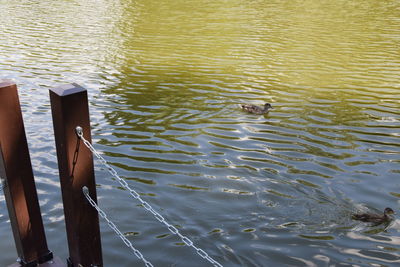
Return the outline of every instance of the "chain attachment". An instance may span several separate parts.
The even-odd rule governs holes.
[[[110,228],[117,234],[127,247],[131,249],[134,253],[136,257],[137,257],[144,262],[146,267],[153,267],[153,266],[150,262],[145,259],[141,252],[132,245],[132,244],[116,226],[111,220],[109,220],[105,212],[98,206],[94,200],[90,197],[88,188],[85,185],[82,189],[83,194],[91,205],[93,207],[97,210],[99,215],[105,220]]]
[[[129,187],[128,183],[118,175],[117,171],[111,166],[107,162],[95,149],[90,142],[86,140],[83,136],[83,131],[82,127],[78,126],[75,129],[78,136],[83,142],[88,149],[93,153],[107,169],[107,170],[119,183],[123,188],[127,190],[134,199],[137,199],[146,210],[153,214],[154,217],[160,222],[164,224],[171,233],[176,235],[188,246],[193,248],[200,257],[208,261],[216,267],[222,267],[222,265],[218,262],[209,256],[208,253],[194,245],[194,243],[187,237],[181,234],[178,229],[174,226],[168,223],[163,216],[156,211],[154,209],[150,204],[141,198],[138,192],[133,189]]]
[[[75,130],[75,131],[79,138],[81,138],[83,135],[83,131],[82,127],[78,126],[77,126]]]

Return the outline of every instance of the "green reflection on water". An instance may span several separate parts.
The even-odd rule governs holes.
[[[150,72],[146,67],[159,66],[150,76],[157,77],[157,83],[179,81],[184,83],[184,77],[193,79],[194,83],[202,81],[198,74],[223,73],[227,76],[218,78],[229,79],[229,75],[237,76],[232,81],[241,89],[248,87],[262,88],[260,81],[264,82],[264,88],[278,83],[305,88],[304,97],[309,98],[318,93],[321,88],[330,89],[325,93],[339,96],[349,93],[353,95],[360,93],[357,89],[351,92],[334,92],[344,88],[369,87],[374,83],[375,91],[396,86],[395,71],[390,66],[399,64],[399,55],[396,44],[398,40],[396,36],[391,35],[398,24],[392,22],[398,18],[395,2],[369,1],[292,1],[284,3],[280,1],[161,1],[156,2],[144,1],[124,1],[124,5],[130,7],[124,9],[116,26],[123,40],[120,47],[116,47],[120,59],[121,73],[132,72],[140,76],[141,72]],[[393,77],[382,80],[383,73]],[[367,71],[369,79],[362,78]],[[153,87],[152,81],[148,81],[147,85]]]
[[[320,235],[316,236],[312,235],[299,235],[300,237],[308,239],[317,240],[325,240],[325,241],[329,240],[333,240],[335,238],[332,236],[326,236]]]

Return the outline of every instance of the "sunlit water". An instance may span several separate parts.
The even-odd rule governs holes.
[[[134,189],[160,213],[218,262],[226,266],[398,266],[400,262],[400,220],[395,220],[386,229],[352,221],[350,216],[353,211],[380,211],[388,206],[400,212],[400,1],[316,1],[219,1],[192,0],[134,1],[85,0],[67,1],[22,1],[0,0],[0,77],[13,79],[18,84],[29,144],[49,246],[54,253],[64,259],[68,257],[48,94],[48,88],[75,81],[88,89],[94,145]],[[156,266],[209,266],[206,262],[148,213],[96,163],[99,204],[132,243]],[[140,262],[101,220],[102,241],[105,266],[140,266]],[[0,266],[6,266],[16,260],[16,254],[3,195],[0,192]],[[269,101],[274,108],[268,115],[258,116],[245,113],[238,108],[238,103],[262,104]]]

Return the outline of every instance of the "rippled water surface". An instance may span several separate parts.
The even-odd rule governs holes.
[[[61,258],[68,258],[48,93],[49,88],[74,81],[88,89],[94,145],[136,191],[171,223],[224,266],[396,266],[400,264],[400,220],[394,220],[387,228],[371,226],[351,220],[350,216],[353,211],[379,211],[388,206],[400,213],[400,2],[396,0],[324,1],[162,0],[158,1],[134,0],[17,1],[0,0],[0,78],[12,78],[18,85],[28,139],[50,249]],[[156,266],[209,266],[206,262],[156,220],[110,177],[100,164],[96,163],[99,204],[132,243]],[[111,231],[105,222],[101,221],[102,241],[105,266],[140,266],[140,262]],[[6,266],[16,260],[16,254],[3,195],[0,192],[0,266]],[[274,108],[267,116],[257,116],[241,111],[237,103],[261,104],[270,102]]]

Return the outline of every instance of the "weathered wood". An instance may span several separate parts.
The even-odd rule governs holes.
[[[10,80],[0,79],[0,171],[1,175],[5,180],[4,192],[10,219],[18,256],[22,266],[36,266],[37,263],[45,262],[52,259],[52,254],[48,248],[43,225],[32,168],[23,121],[19,99],[16,84]]]
[[[83,144],[78,137],[75,130],[77,126],[81,126],[84,131],[84,137],[91,142],[91,136],[89,115],[87,94],[87,90],[76,84],[68,84],[50,90],[50,96],[54,130],[58,162],[65,218],[69,251],[70,256],[68,260],[68,265],[76,267],[81,266],[103,266],[102,257],[98,213],[87,201],[82,192],[82,186],[88,186],[91,197],[97,202],[94,171],[92,154]]]

